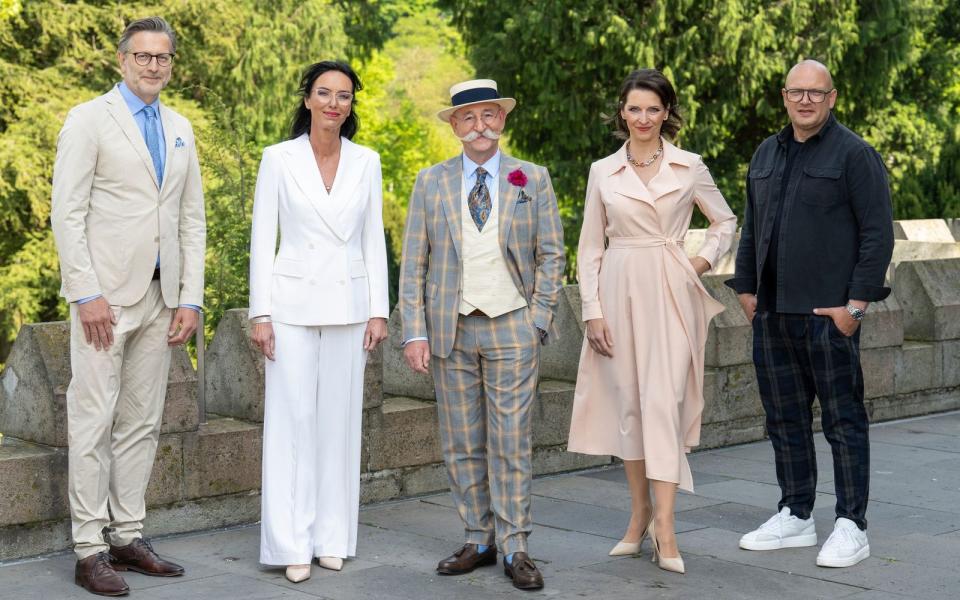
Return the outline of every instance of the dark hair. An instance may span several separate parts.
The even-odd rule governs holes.
[[[305,133],[309,133],[311,124],[311,112],[304,104],[304,100],[309,97],[316,79],[328,71],[339,71],[351,79],[354,96],[349,114],[341,127],[340,135],[348,139],[352,139],[359,129],[359,119],[355,110],[357,103],[356,92],[364,88],[357,74],[347,63],[339,61],[322,61],[309,66],[301,77],[298,92],[298,104],[294,112],[291,128],[290,139],[296,138]]]
[[[175,33],[169,23],[160,17],[154,16],[135,20],[128,24],[122,33],[118,43],[118,51],[125,54],[129,48],[129,42],[133,35],[141,31],[164,33],[168,36],[171,46],[171,50],[175,55],[177,42]]]
[[[621,86],[616,111],[612,120],[615,126],[614,135],[620,139],[629,139],[629,129],[621,114],[629,93],[634,90],[647,90],[657,94],[668,113],[668,118],[662,125],[661,134],[672,140],[680,129],[683,123],[679,110],[679,105],[676,93],[670,81],[657,69],[648,68],[636,70],[629,74],[624,80]]]

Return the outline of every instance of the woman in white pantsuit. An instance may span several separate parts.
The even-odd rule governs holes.
[[[359,126],[353,112],[354,94],[362,87],[356,73],[345,63],[324,61],[308,68],[301,81],[302,102],[295,113],[291,139],[264,150],[257,182],[251,234],[250,311],[252,340],[266,357],[260,562],[287,567],[286,577],[294,582],[308,579],[314,556],[322,567],[340,570],[344,558],[355,555],[358,517],[363,374],[367,354],[386,338],[388,309],[386,250],[382,220],[382,182],[379,155],[350,141]],[[281,243],[276,251],[278,225]]]

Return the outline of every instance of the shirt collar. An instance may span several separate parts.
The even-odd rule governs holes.
[[[806,140],[808,142],[814,140],[818,141],[828,134],[836,123],[836,119],[832,112],[829,115],[827,120],[818,132]],[[781,146],[786,145],[793,135],[793,128],[792,124],[787,124],[780,132],[777,136],[779,142]]]
[[[488,173],[488,180],[497,178],[500,166],[501,158],[501,151],[498,149],[496,153],[482,165],[479,165],[473,161],[464,153],[462,155],[464,176],[469,180],[475,178],[475,172],[478,166],[482,166]]]
[[[124,100],[131,112],[131,113],[135,115],[141,111],[147,104],[127,87],[122,80],[117,86]],[[154,109],[157,115],[159,116],[159,98],[150,104]]]

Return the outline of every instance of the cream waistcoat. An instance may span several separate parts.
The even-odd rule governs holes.
[[[494,179],[488,176],[486,181],[491,197],[492,205],[490,214],[482,232],[478,230],[471,216],[468,204],[469,189],[465,181],[461,186],[462,252],[463,267],[462,276],[462,297],[460,307],[460,314],[468,314],[478,309],[490,317],[495,317],[528,305],[526,301],[517,288],[510,275],[499,244],[499,215],[498,186],[489,180]]]

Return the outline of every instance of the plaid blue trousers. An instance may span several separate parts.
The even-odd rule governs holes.
[[[778,509],[788,506],[794,516],[805,519],[810,516],[815,501],[817,474],[817,465],[813,434],[813,400],[819,398],[823,432],[832,449],[836,499],[836,516],[851,519],[862,529],[867,529],[865,516],[869,492],[869,456],[868,418],[864,405],[863,375],[860,364],[859,328],[851,338],[843,335],[828,316],[758,312],[753,321],[754,346],[753,353],[761,399],[766,415],[766,428],[775,452],[777,478],[782,494]]]

